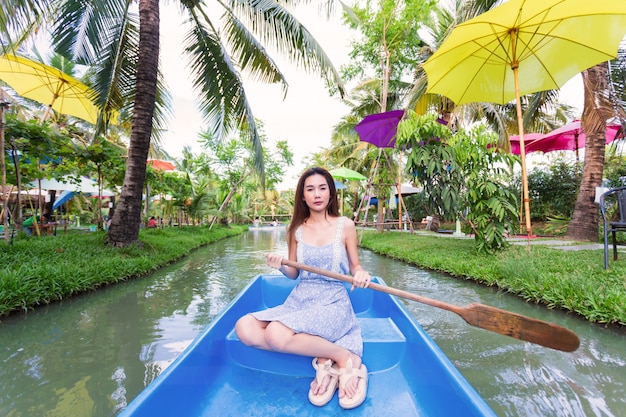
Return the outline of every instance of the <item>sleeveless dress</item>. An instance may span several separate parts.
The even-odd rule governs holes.
[[[278,321],[297,333],[305,333],[319,336],[344,348],[361,357],[363,349],[361,331],[345,286],[342,281],[300,270],[299,276],[300,280],[282,305],[249,314],[261,321]],[[334,241],[328,244],[320,246],[310,245],[303,241],[301,226],[296,230],[295,236],[297,243],[297,261],[300,263],[345,274],[349,274],[349,263],[345,246],[342,242],[345,217],[340,217],[337,221],[337,226]]]

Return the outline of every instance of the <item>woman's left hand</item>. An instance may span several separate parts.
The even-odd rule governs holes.
[[[366,288],[370,285],[371,279],[370,275],[367,271],[363,270],[358,270],[354,275],[352,279],[352,286],[351,290],[354,290],[354,288]]]

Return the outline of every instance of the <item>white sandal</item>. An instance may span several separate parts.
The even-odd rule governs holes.
[[[345,409],[352,409],[361,405],[365,401],[368,383],[368,374],[366,366],[362,363],[359,369],[354,369],[352,366],[352,359],[348,359],[346,368],[340,368],[339,383],[341,388],[345,393],[345,388],[350,378],[355,377],[359,378],[357,384],[357,392],[351,399],[344,395],[339,401],[340,406]]]
[[[319,387],[322,384],[326,376],[329,376],[329,382],[327,388],[324,393],[318,394],[314,394],[310,388],[308,397],[310,402],[314,405],[320,407],[329,403],[337,389],[339,377],[339,372],[336,367],[330,359],[320,365],[317,362],[318,358],[313,358],[312,363],[313,367],[316,371],[315,379]]]

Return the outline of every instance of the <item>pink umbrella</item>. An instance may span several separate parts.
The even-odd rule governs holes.
[[[585,147],[586,136],[580,120],[576,120],[572,122],[544,135],[539,139],[527,145],[526,152],[530,152],[539,151],[546,152],[562,150],[574,150],[576,153],[576,159],[579,160],[579,149]],[[606,130],[606,145],[617,139],[625,137],[621,124],[617,123],[607,123]]]
[[[529,149],[529,145],[539,139],[544,135],[537,133],[528,133],[524,135],[525,152],[527,153],[531,152]],[[512,154],[519,155],[520,153],[520,144],[519,135],[513,135],[509,137],[510,146],[510,150]]]

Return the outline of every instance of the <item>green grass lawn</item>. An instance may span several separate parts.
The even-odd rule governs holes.
[[[59,234],[55,236],[33,237],[22,237],[15,239],[10,246],[0,240],[0,316],[19,310],[25,310],[38,305],[60,300],[81,292],[92,290],[101,286],[144,275],[173,262],[188,254],[194,249],[247,230],[247,226],[235,226],[231,228],[219,227],[210,230],[206,227],[193,227],[154,229],[142,229],[140,233],[144,248],[134,247],[119,249],[104,245],[105,232],[70,234]]]
[[[611,261],[609,271],[603,269],[603,250],[588,250],[566,251],[542,245],[512,245],[502,252],[495,255],[477,254],[473,239],[458,239],[416,234],[391,232],[383,233],[367,232],[363,235],[362,246],[380,254],[404,261],[422,268],[446,273],[456,277],[473,280],[491,286],[497,286],[531,302],[544,304],[548,307],[562,309],[577,313],[593,322],[626,325],[626,253],[616,262]]]

